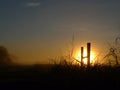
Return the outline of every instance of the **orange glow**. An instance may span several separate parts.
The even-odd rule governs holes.
[[[95,59],[96,55],[94,51],[91,50],[90,59],[90,63],[93,65],[95,63]],[[76,59],[80,61],[81,61],[81,53],[80,49],[77,49],[74,56],[75,58]],[[85,49],[84,48],[83,57],[87,57],[87,50]],[[83,61],[84,64],[87,64],[87,58],[84,58]]]

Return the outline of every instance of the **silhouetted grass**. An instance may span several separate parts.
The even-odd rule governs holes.
[[[13,66],[5,67],[5,66],[0,67],[0,84],[9,85],[14,85],[18,84],[19,85],[23,84],[36,85],[40,87],[40,88],[44,86],[45,84],[45,87],[53,87],[51,88],[57,87],[78,88],[76,87],[83,88],[110,88],[119,88],[120,78],[120,66],[113,66],[115,67],[109,66],[99,65],[91,66],[90,68],[82,67],[78,66],[80,65],[65,65],[59,64],[53,65],[47,64],[49,65],[43,65],[25,66]],[[35,84],[36,83],[38,84]]]

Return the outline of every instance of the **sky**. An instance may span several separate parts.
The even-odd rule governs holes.
[[[11,55],[13,55],[17,57],[16,62],[27,64],[36,63],[47,63],[50,61],[47,59],[52,58],[58,56],[64,55],[64,54],[67,50],[68,49],[71,42],[71,39],[74,33],[74,46],[79,48],[82,44],[84,46],[87,42],[91,42],[95,49],[97,53],[98,52],[103,53],[106,47],[110,47],[106,44],[113,42],[116,37],[120,36],[120,0],[0,0],[0,45],[4,46],[7,48]]]

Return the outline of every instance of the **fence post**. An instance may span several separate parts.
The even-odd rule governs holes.
[[[81,47],[81,67],[83,67],[83,49],[85,48]]]
[[[91,47],[91,43],[87,43],[87,67],[90,67],[90,55]]]

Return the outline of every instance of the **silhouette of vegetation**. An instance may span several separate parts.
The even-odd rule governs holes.
[[[113,65],[114,61],[116,65],[119,65],[120,53],[120,46],[119,41],[120,37],[116,37],[118,38],[115,38],[115,41],[113,46],[110,45],[109,52],[110,53],[106,53],[108,54],[103,58],[107,58],[108,62],[109,65]],[[112,59],[112,57],[113,57],[113,58]]]
[[[6,85],[7,82],[7,85],[14,85],[12,86],[20,85],[21,88],[23,84],[25,88],[26,87],[29,88],[34,86],[41,89],[42,88],[58,88],[65,89],[63,88],[73,89],[73,90],[78,88],[83,89],[98,89],[99,86],[99,89],[112,88],[114,89],[119,88],[120,78],[120,67],[118,66],[110,66],[100,65],[90,66],[88,70],[87,67],[81,67],[78,65],[71,65],[63,63],[64,64],[60,63],[60,64],[53,65],[47,64],[49,65],[43,65],[25,66],[13,66],[5,68],[0,68],[0,83],[4,83]],[[27,87],[26,84],[29,84],[29,86]],[[22,83],[22,85],[20,84],[18,83]]]
[[[0,46],[0,65],[4,65],[12,63],[10,62],[12,61],[7,49],[3,46]]]

